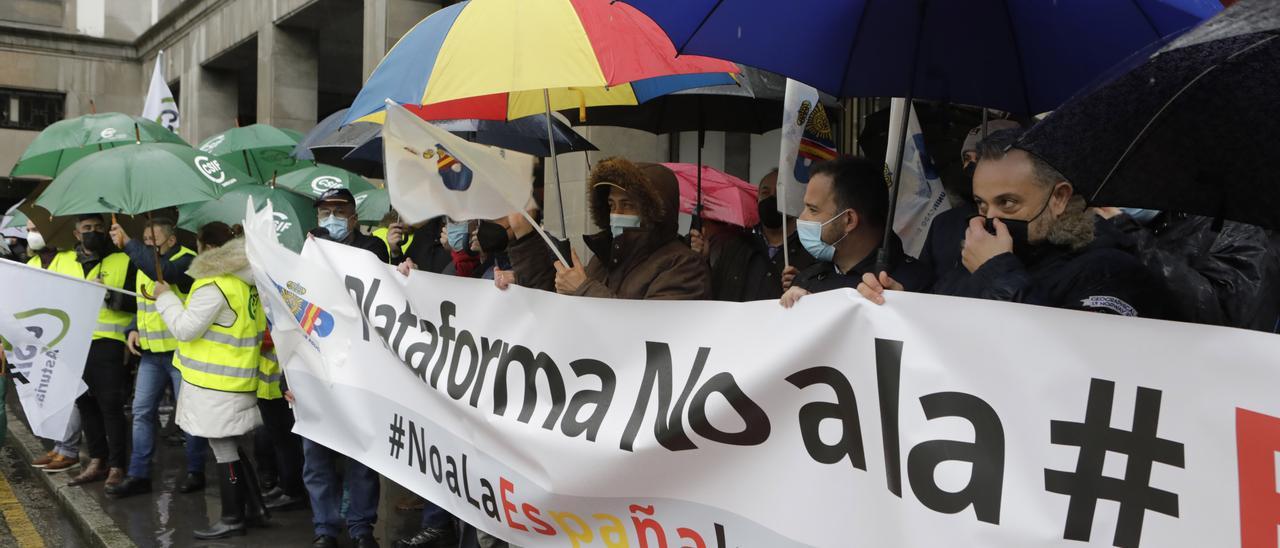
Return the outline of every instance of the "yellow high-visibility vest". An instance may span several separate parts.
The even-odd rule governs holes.
[[[114,253],[106,257],[89,272],[85,273],[83,267],[78,261],[75,250],[68,250],[59,253],[51,263],[49,270],[82,279],[93,281],[109,287],[124,289],[130,262],[128,256],[123,253]],[[108,308],[103,304],[99,311],[98,321],[93,336],[93,340],[108,339],[125,342],[127,331],[135,316],[131,313],[113,310]]]
[[[388,250],[388,254],[391,254],[390,244],[388,243],[387,236],[389,229],[385,227],[372,230],[371,234],[383,241]],[[414,238],[414,234],[409,234],[401,244],[401,254],[405,253],[410,245],[412,244]]]
[[[229,327],[212,324],[199,340],[179,341],[173,363],[180,371],[185,382],[208,389],[230,392],[256,392],[258,388],[258,376],[261,344],[266,325],[266,319],[255,288],[231,273],[196,280],[192,287],[191,296],[202,287],[213,284],[217,286],[236,315],[236,321]]]
[[[177,349],[178,342],[164,323],[154,300],[148,299],[143,295],[154,293],[155,281],[143,269],[138,269],[136,276],[137,308],[137,329],[139,337],[139,346],[146,351],[156,353],[171,352]],[[173,261],[185,256],[194,256],[195,252],[184,246],[168,260]],[[186,294],[181,292],[175,285],[169,287],[181,300],[186,301]]]
[[[257,396],[260,399],[270,400],[279,399],[284,396],[281,389],[282,370],[275,352],[274,348],[262,353],[259,362]]]

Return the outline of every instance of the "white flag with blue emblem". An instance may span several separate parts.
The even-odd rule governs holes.
[[[150,85],[141,116],[154,121],[164,126],[171,131],[176,131],[180,124],[180,117],[177,104],[162,74],[163,50],[157,56]]]
[[[521,210],[529,201],[532,189],[533,161],[531,156],[484,145],[471,143],[423,120],[389,99],[383,133],[386,183],[392,205],[407,222],[416,223],[442,215],[461,220],[497,218]]]
[[[924,245],[933,218],[938,214],[949,209],[950,205],[946,192],[925,147],[923,133],[917,116],[912,107],[905,144],[899,193],[894,222],[894,229],[901,239],[906,254],[913,257],[919,257]],[[886,159],[886,174],[891,177],[895,165],[901,126],[899,122],[906,104],[905,99],[893,99],[891,105],[890,129]]]

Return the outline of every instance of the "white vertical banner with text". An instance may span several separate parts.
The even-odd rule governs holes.
[[[1234,546],[1254,534],[1274,541],[1278,516],[1274,457],[1280,445],[1280,339],[1269,334],[987,301],[891,292],[884,306],[871,305],[849,290],[810,295],[788,310],[771,301],[748,303],[631,301],[572,297],[514,287],[504,292],[483,281],[424,273],[403,277],[365,251],[313,239],[299,256],[275,244],[263,221],[250,220],[248,250],[289,384],[297,400],[295,432],[355,459],[438,504],[466,522],[520,546],[778,547],[783,546],[1130,546],[1181,547]]]
[[[105,295],[104,288],[15,262],[0,260],[0,287],[11,288],[0,302],[0,338],[4,339],[9,372],[34,435],[60,441],[66,438],[68,422],[77,398],[86,390],[82,377],[92,336]]]

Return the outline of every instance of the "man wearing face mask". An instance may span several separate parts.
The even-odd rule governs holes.
[[[770,269],[765,282],[760,285],[760,291],[751,300],[774,299],[779,298],[790,285],[798,273],[810,267],[816,261],[799,239],[796,217],[785,216],[779,211],[777,201],[777,168],[760,180],[757,197],[760,223],[755,232],[754,246],[757,252],[768,258]],[[788,262],[783,260],[783,238],[787,239]]]
[[[472,273],[481,279],[494,280],[495,271],[504,270],[511,271],[510,262],[507,253],[508,244],[512,237],[507,217],[501,217],[494,220],[480,220],[474,224],[470,237],[470,250],[480,258],[481,265]]]
[[[1271,332],[1276,328],[1276,258],[1270,246],[1270,239],[1264,230],[1256,226],[1229,221],[1216,224],[1212,218],[1144,209],[1103,207],[1094,209],[1106,225],[1120,232],[1120,248],[1130,253],[1143,263],[1155,278],[1161,280],[1171,296],[1176,318],[1192,322],[1260,330]]]
[[[390,254],[387,244],[378,238],[361,233],[358,227],[355,198],[349,190],[344,188],[334,188],[323,193],[315,202],[318,226],[313,232],[327,239],[353,247],[366,250],[374,254],[384,263],[390,263]]]
[[[124,480],[128,457],[128,427],[123,410],[129,386],[130,374],[126,358],[126,334],[136,314],[136,302],[133,296],[108,290],[99,314],[84,370],[84,382],[89,388],[76,402],[81,418],[91,460],[69,484],[79,485],[106,480],[108,486],[115,486]],[[128,256],[115,250],[107,234],[105,221],[100,214],[80,215],[75,226],[75,235],[79,243],[74,250],[63,251],[52,263],[51,270],[70,276],[93,281],[112,288],[134,290],[136,270],[131,264]]]
[[[1161,317],[1160,301],[1163,295],[1141,264],[1105,239],[1095,239],[1093,215],[1086,211],[1083,197],[1075,195],[1071,183],[1049,165],[1025,151],[1011,147],[1021,135],[1021,130],[1004,130],[991,135],[979,145],[979,159],[974,178],[974,200],[980,216],[971,219],[965,234],[960,261],[934,289],[935,293],[1133,316]],[[858,291],[874,302],[884,304],[883,289],[902,289],[902,285],[890,275],[866,275]]]
[[[598,163],[592,171],[588,185],[590,213],[594,222],[607,230],[583,237],[585,242],[595,255],[587,266],[583,267],[575,251],[571,255],[572,266],[556,261],[555,287],[558,293],[603,298],[639,299],[707,299],[710,295],[709,270],[706,261],[678,237],[679,184],[670,169],[657,164],[643,164],[638,166],[623,158],[615,157]]]
[[[862,158],[844,156],[815,166],[811,170],[804,197],[804,208],[797,224],[799,239],[816,262],[797,276],[792,286],[782,295],[781,304],[789,309],[804,295],[841,288],[856,288],[863,274],[874,269],[878,249],[882,243],[887,219],[888,195],[882,163]],[[904,254],[900,239],[894,233],[890,238],[889,256],[892,274],[915,289],[926,285],[928,277],[918,264]]]

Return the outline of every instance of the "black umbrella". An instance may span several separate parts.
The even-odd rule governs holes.
[[[345,118],[348,109],[342,109],[329,115],[307,133],[290,154],[294,158],[306,160],[316,160],[310,148],[339,130],[342,126],[342,122]]]
[[[1138,207],[1194,214],[1280,228],[1280,187],[1275,183],[1280,170],[1280,45],[1280,5],[1271,0],[1243,0],[1162,49],[1146,63],[1069,102],[1032,129],[1017,144],[1058,169],[1092,205]]]

